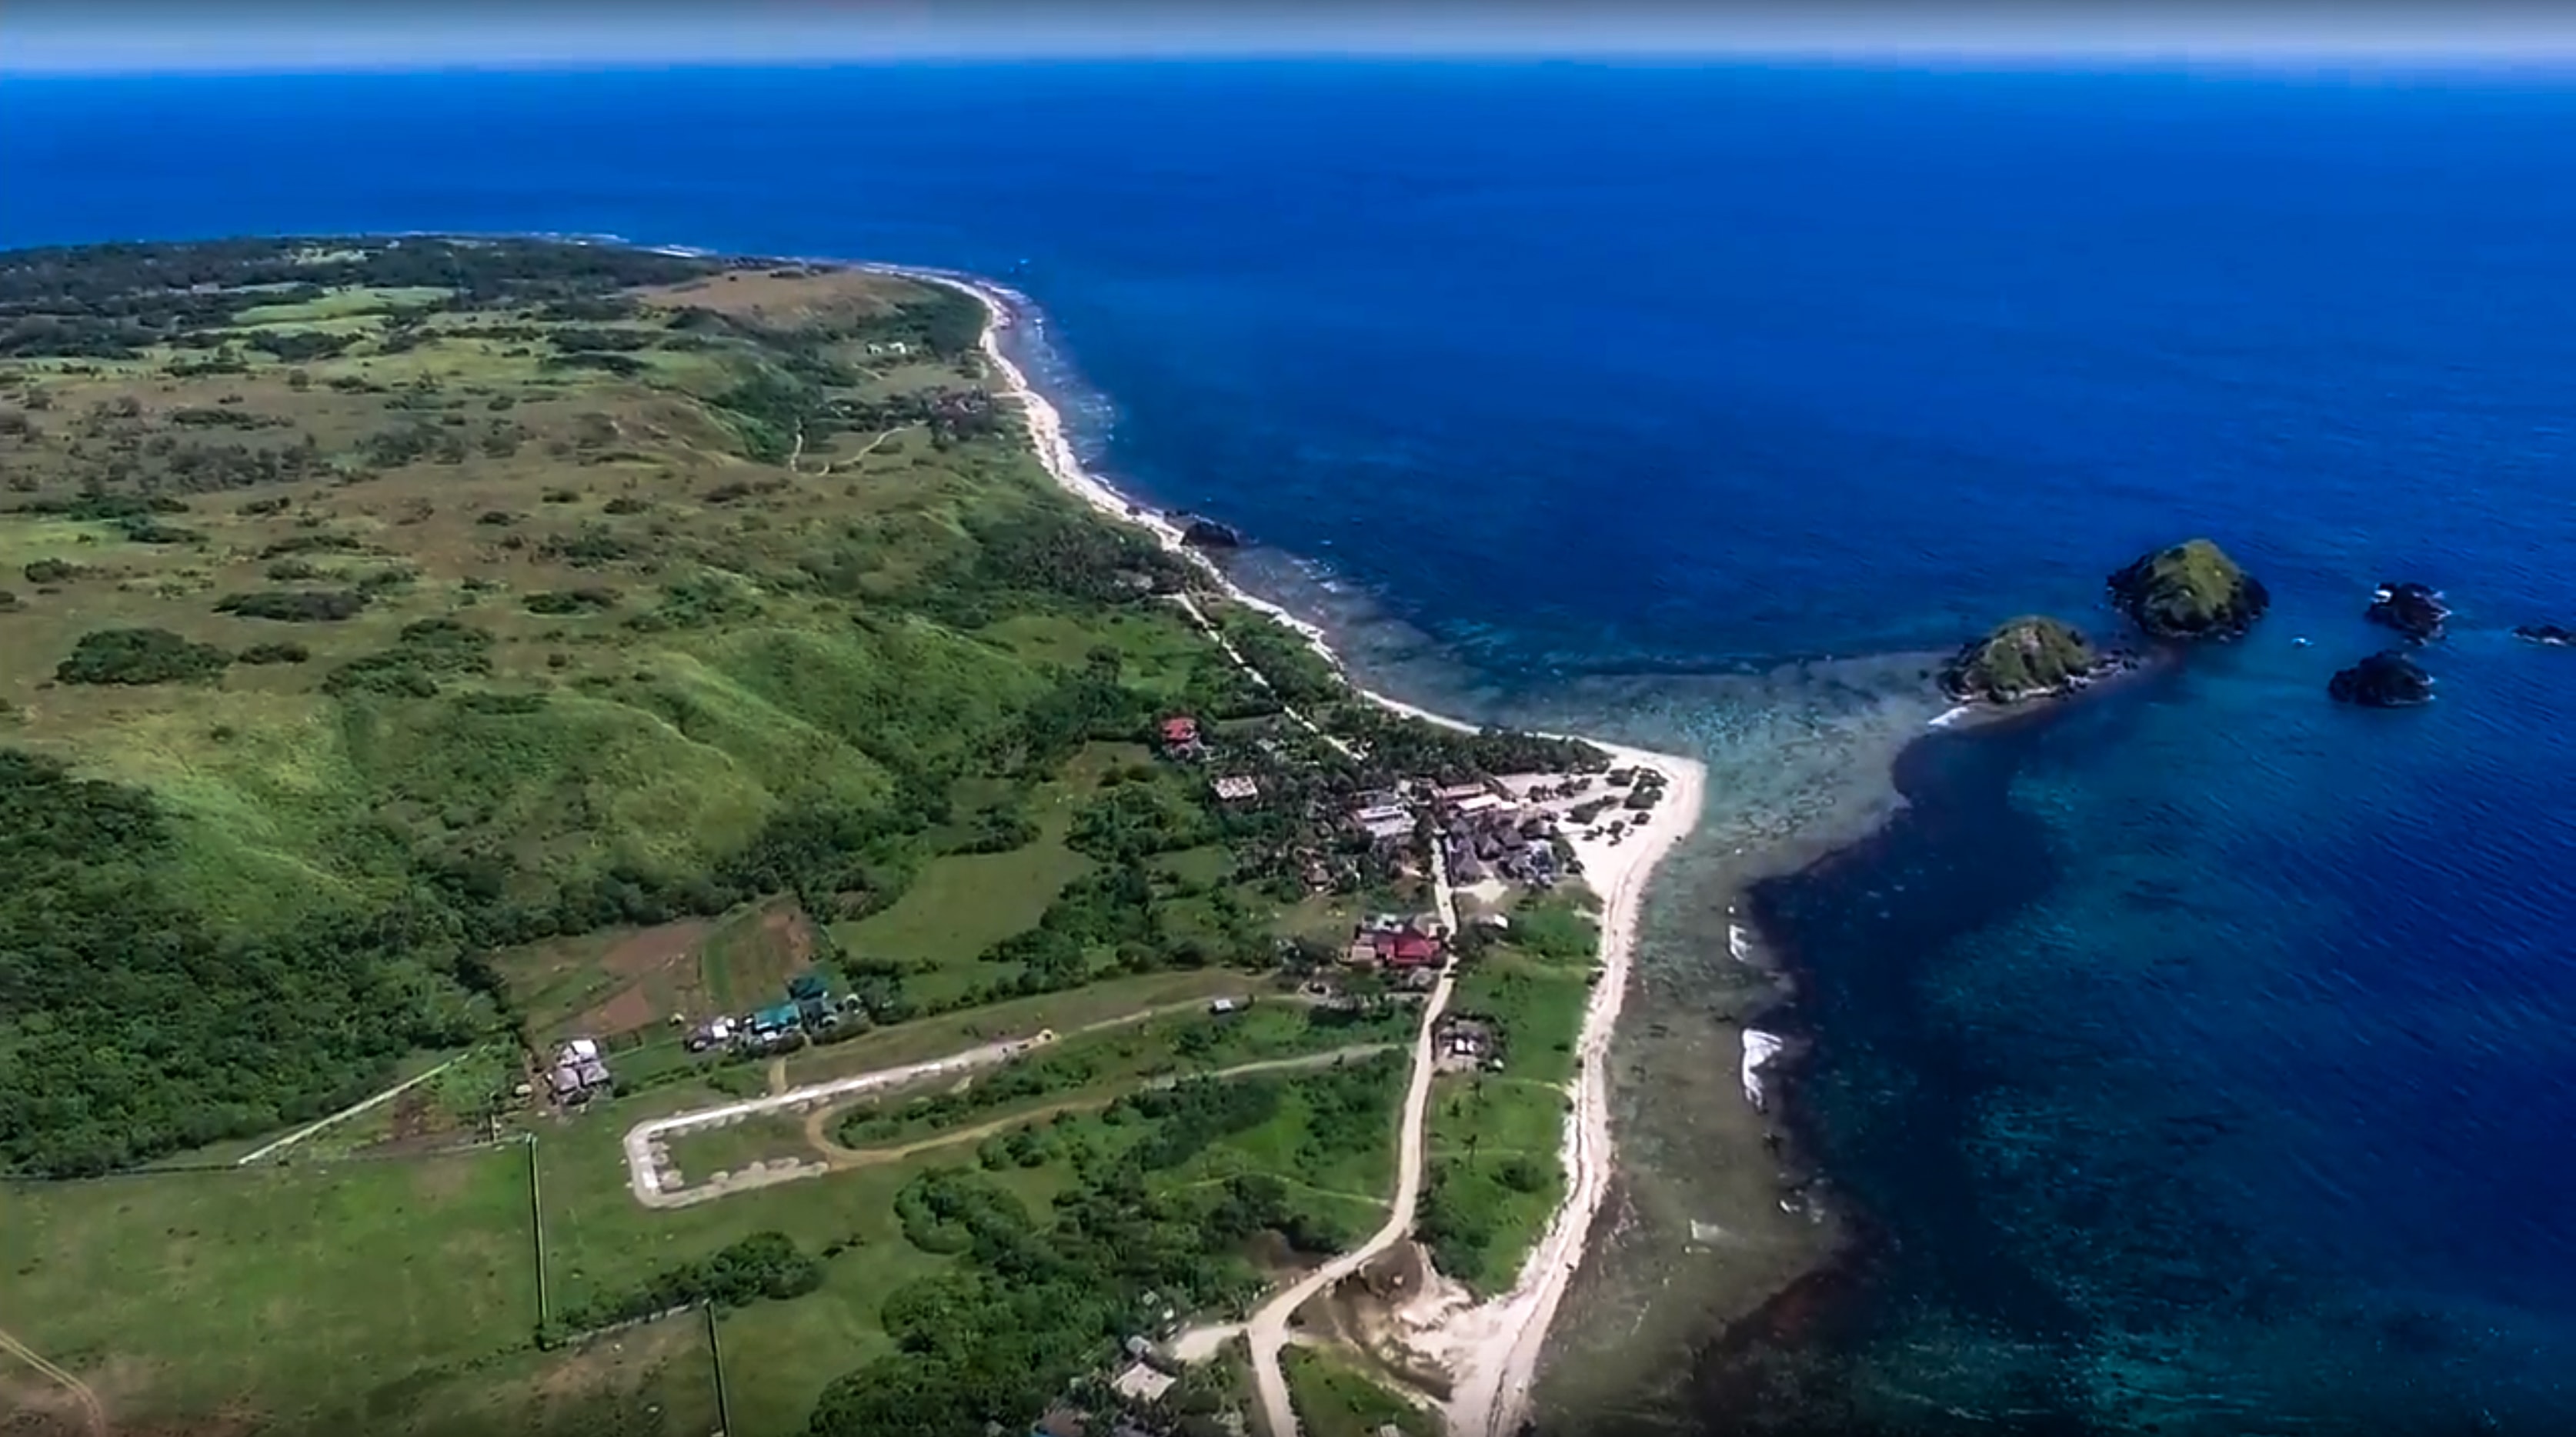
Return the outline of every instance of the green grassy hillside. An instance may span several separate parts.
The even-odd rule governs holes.
[[[574,245],[413,241],[322,249],[285,242],[10,255],[0,272],[0,736],[11,855],[69,896],[0,949],[0,1151],[8,1165],[86,1172],[320,1110],[414,1045],[457,1041],[503,999],[475,950],[724,907],[774,888],[811,885],[846,918],[883,906],[964,776],[1050,770],[1102,715],[1075,669],[1015,637],[1049,624],[1058,651],[1161,654],[1165,692],[1220,697],[1241,682],[1148,592],[1176,572],[1149,544],[1084,517],[1043,481],[984,387],[977,305],[958,293],[845,270],[761,269]],[[270,1055],[177,1084],[92,1081],[124,1035],[142,1068],[234,1040]],[[135,958],[130,914],[151,914],[173,948],[280,975],[254,996],[187,976],[205,957]],[[797,851],[795,834],[821,826],[838,835],[828,854]],[[0,905],[50,904],[22,886]]]

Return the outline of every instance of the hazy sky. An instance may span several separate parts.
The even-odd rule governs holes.
[[[823,62],[890,58],[1401,53],[1837,57],[2034,61],[2060,57],[2132,63],[2278,63],[2356,66],[2539,63],[2563,66],[2576,59],[2576,3],[2431,0],[2416,4],[2282,0],[2079,0],[2069,3],[1826,0],[1642,4],[1631,0],[1379,0],[1195,0],[983,0],[705,0],[691,4],[633,0],[452,0],[429,4],[379,0],[159,3],[154,0],[0,0],[0,69],[24,72],[313,70]]]

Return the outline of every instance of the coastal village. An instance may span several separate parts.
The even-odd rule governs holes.
[[[1678,761],[1615,757],[1593,745],[1488,732],[1457,742],[1373,752],[1370,737],[1343,738],[1297,706],[1273,699],[1246,712],[1164,711],[1135,737],[1192,793],[1246,866],[1297,912],[1344,915],[1337,929],[1282,934],[1269,964],[1272,987],[1301,1001],[1354,1011],[1382,1004],[1420,1014],[1419,1084],[1504,1072],[1516,1038],[1509,1016],[1449,1002],[1457,982],[1490,944],[1510,942],[1515,907],[1565,891],[1615,899],[1607,924],[1632,927],[1636,889],[1622,878],[1644,872],[1696,815],[1696,769],[1682,801],[1670,804]],[[1029,1437],[1245,1437],[1255,1416],[1217,1395],[1220,1370],[1206,1362],[1211,1334],[1246,1338],[1258,1425],[1286,1437],[1298,1430],[1280,1368],[1289,1324],[1337,1323],[1324,1315],[1433,1275],[1430,1253],[1399,1224],[1271,1296],[1239,1325],[1169,1308],[1122,1340],[1115,1362],[1076,1378],[1060,1398],[1030,1416]],[[670,1015],[692,1054],[751,1062],[849,1038],[901,1015],[877,1010],[845,975],[822,963],[793,979],[775,1001],[738,1012]],[[757,1165],[744,1173],[682,1174],[663,1140],[637,1131],[627,1141],[637,1195],[662,1205],[830,1171],[808,1160]],[[1474,1422],[1515,1402],[1504,1354],[1480,1351],[1463,1360],[1412,1357],[1413,1400],[1457,1406]],[[1533,1271],[1556,1272],[1516,1304],[1540,1303],[1517,1320],[1543,1322],[1607,1174],[1598,1167],[1571,1173],[1566,1216],[1529,1260]],[[567,1115],[615,1086],[598,1039],[582,1035],[547,1055],[547,1096]],[[1107,493],[1087,493],[1088,475],[1051,463],[1059,478],[1106,510],[1155,527],[1173,553],[1193,554],[1204,522],[1181,528]],[[1170,595],[1261,691],[1274,683],[1200,599]],[[1568,1122],[1601,1121],[1600,1077],[1578,1068]],[[997,1061],[1017,1064],[1045,1051],[1055,1033],[1006,1036]],[[811,1113],[830,1103],[788,1090],[751,1105]],[[1610,999],[1624,983],[1624,930],[1608,949]],[[1206,1005],[1213,1018],[1239,1014],[1259,1000],[1253,991]],[[1484,765],[1460,761],[1475,752],[1556,760]],[[1425,1136],[1409,1122],[1401,1143],[1412,1162]],[[1587,1044],[1607,1039],[1606,1024],[1586,1021]],[[865,966],[873,955],[843,953],[840,960]],[[1406,737],[1409,718],[1378,736]]]
[[[1314,633],[1232,585],[1206,552],[1241,536],[1135,507],[1080,470],[1055,414],[1000,348],[1004,302],[949,281],[817,265],[415,238],[221,261],[293,269],[283,289],[155,285],[146,257],[84,284],[168,309],[220,348],[138,360],[205,403],[177,410],[160,392],[80,410],[148,456],[161,427],[217,427],[239,388],[244,432],[306,433],[316,412],[375,442],[363,484],[236,458],[238,496],[124,510],[70,483],[94,457],[42,423],[2,436],[44,465],[41,491],[136,581],[203,569],[203,582],[120,590],[176,629],[60,635],[3,677],[35,693],[55,739],[211,697],[264,695],[393,726],[335,794],[378,823],[367,853],[296,847],[295,869],[410,898],[398,926],[289,925],[259,950],[279,972],[345,959],[385,1010],[316,1016],[314,1058],[196,1128],[185,1085],[161,1086],[147,1128],[48,1129],[43,1161],[74,1177],[182,1154],[197,1159],[136,1180],[137,1216],[5,1191],[36,1223],[97,1223],[116,1243],[296,1215],[297,1321],[251,1323],[263,1366],[242,1390],[424,1432],[453,1410],[380,1414],[340,1377],[359,1363],[447,1402],[643,1362],[583,1402],[651,1401],[667,1421],[592,1405],[599,1430],[1207,1437],[1513,1426],[1537,1349],[1610,1181],[1605,1060],[1647,873],[1697,816],[1700,772],[1688,760],[1437,718],[1359,690]],[[310,374],[238,347],[240,310],[352,305]],[[1457,1319],[1387,1371],[1360,1315],[1395,1292],[1452,1303]],[[380,1279],[416,1262],[477,1316],[441,1336]],[[115,1349],[197,1380],[131,1291]],[[46,557],[29,607],[42,614],[89,571]],[[16,779],[44,804],[108,801],[36,767]],[[1375,1393],[1360,1427],[1308,1405],[1329,1393]],[[479,426],[459,449],[417,415],[453,411]],[[113,378],[45,374],[71,407]],[[886,512],[956,514],[952,525],[868,527]],[[376,361],[422,368],[399,387],[354,372]],[[75,1308],[50,1270],[29,1310]],[[486,365],[475,389],[436,366],[464,354]],[[223,728],[248,774],[273,757]],[[190,1244],[212,1273],[236,1244]]]

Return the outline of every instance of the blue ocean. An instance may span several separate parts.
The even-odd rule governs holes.
[[[2515,642],[2511,627],[2576,615],[2576,84],[1747,67],[1235,63],[616,74],[0,82],[0,245],[345,230],[562,231],[766,254],[874,258],[1008,275],[1044,312],[1040,356],[1107,472],[1153,502],[1218,516],[1258,540],[1253,575],[1334,613],[1388,686],[1493,712],[1567,713],[1713,754],[1712,825],[1766,801],[1761,739],[1850,697],[1819,676],[1716,689],[1725,676],[1836,673],[1832,660],[1932,650],[2034,609],[2112,634],[2102,578],[2148,547],[2208,534],[2268,583],[2275,606],[2254,636],[2031,720],[1927,736],[1896,764],[1905,810],[1862,844],[1755,890],[1749,914],[1798,977],[1797,1137],[1863,1235],[1814,1315],[1700,1343],[1683,1394],[1635,1420],[1678,1433],[2576,1433],[2576,653]],[[2448,593],[2453,632],[2424,653],[2440,699],[2402,713],[2330,705],[2327,676],[2386,641],[2360,617],[2377,582],[2414,579]],[[1669,950],[1691,895],[1657,893]]]

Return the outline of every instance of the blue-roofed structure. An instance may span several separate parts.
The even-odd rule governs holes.
[[[751,1027],[756,1034],[764,1035],[799,1027],[799,1013],[797,1004],[790,1002],[759,1010],[753,1015]]]

